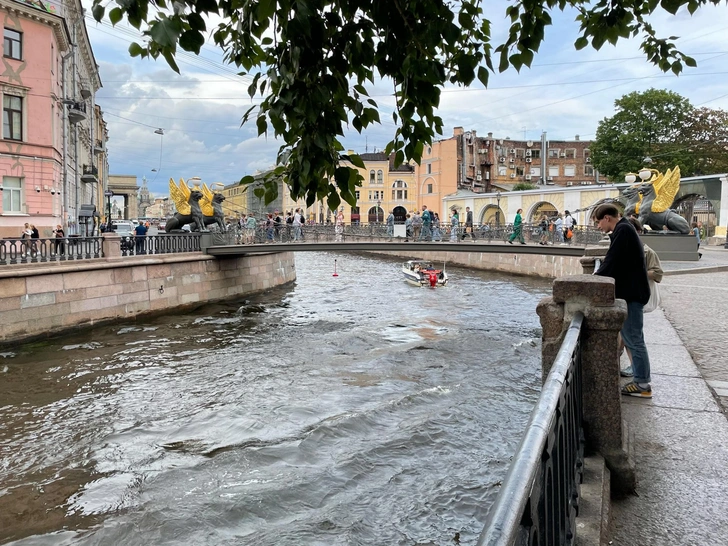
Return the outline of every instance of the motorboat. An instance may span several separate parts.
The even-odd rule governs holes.
[[[436,268],[431,261],[415,259],[404,262],[402,266],[402,272],[406,281],[411,284],[419,286],[442,287],[447,285],[448,279],[447,273],[445,272],[444,267],[441,269]]]

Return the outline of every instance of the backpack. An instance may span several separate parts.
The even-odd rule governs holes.
[[[288,224],[292,224],[293,222],[293,218],[292,216],[288,216],[286,219],[286,223]]]

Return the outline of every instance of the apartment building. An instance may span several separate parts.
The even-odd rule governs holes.
[[[101,189],[98,166],[106,167],[105,150],[106,130],[101,111],[94,106],[94,95],[101,85],[96,64],[86,31],[81,0],[48,3],[35,0],[0,0],[0,19],[3,29],[3,68],[0,74],[0,90],[3,106],[3,133],[0,142],[0,169],[2,200],[0,207],[0,237],[17,237],[25,222],[35,224],[43,236],[49,236],[56,224],[63,224],[67,234],[83,232],[79,219],[82,204],[100,203]]]

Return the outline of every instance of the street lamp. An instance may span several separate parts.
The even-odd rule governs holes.
[[[500,224],[500,204],[501,192],[497,190],[496,195],[497,202],[496,221],[497,228]]]
[[[379,221],[378,212],[379,212],[381,203],[381,200],[377,200],[376,218],[376,222],[378,225]]]

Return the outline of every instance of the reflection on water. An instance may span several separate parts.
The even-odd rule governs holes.
[[[239,301],[200,307],[197,311],[106,327],[61,339],[15,347],[0,356],[0,541],[21,544],[453,544],[457,533],[462,544],[474,544],[540,388],[539,328],[534,306],[549,288],[545,282],[450,268],[451,286],[435,289],[413,287],[401,281],[398,261],[370,256],[298,254],[296,283]],[[334,257],[340,277],[332,278]]]

